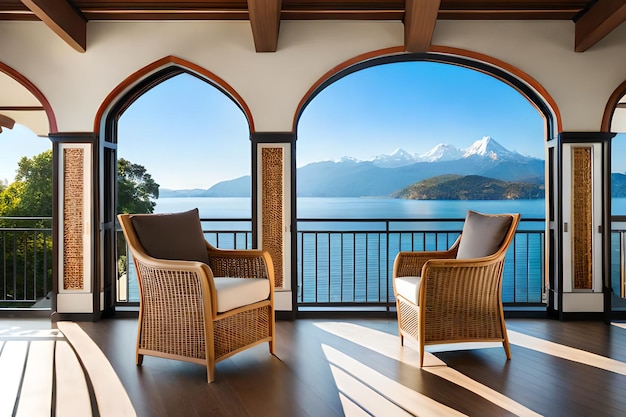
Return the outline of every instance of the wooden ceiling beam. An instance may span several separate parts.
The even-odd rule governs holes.
[[[441,0],[406,0],[405,5],[404,32],[404,43],[406,52],[427,52],[430,46],[439,11]]]
[[[84,16],[78,11],[73,8],[72,5],[65,0],[21,0],[24,5],[30,10],[68,44],[79,52],[86,52],[86,28],[87,22]]]
[[[249,17],[255,45],[256,52],[274,52],[277,50],[278,36],[280,24],[280,17],[282,4],[282,0],[248,0]]]
[[[626,0],[599,0],[576,22],[575,31],[575,52],[584,52],[602,39],[626,20]]]
[[[2,114],[0,114],[0,134],[2,131],[2,127],[7,127],[5,128],[11,129],[15,126],[15,121],[9,117]]]

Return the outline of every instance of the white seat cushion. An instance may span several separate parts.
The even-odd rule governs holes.
[[[418,298],[419,300],[419,292],[421,277],[407,276],[395,278],[395,286],[397,294],[402,297],[415,304],[415,305],[419,305]]]
[[[217,312],[222,313],[240,307],[264,300],[268,299],[270,292],[270,284],[268,279],[252,278],[215,277],[214,281],[217,293]]]

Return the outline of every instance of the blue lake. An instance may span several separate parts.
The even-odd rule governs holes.
[[[362,218],[385,219],[409,219],[416,218],[420,219],[437,218],[464,218],[468,209],[487,213],[510,212],[520,212],[523,218],[545,218],[545,200],[488,200],[472,201],[450,200],[406,200],[386,198],[324,198],[306,197],[297,199],[297,212],[299,218],[306,218],[355,219]],[[250,198],[162,198],[157,200],[155,211],[161,213],[182,211],[195,208],[199,208],[200,216],[204,218],[251,218]]]
[[[522,213],[522,219],[538,219],[538,222],[526,222],[526,227],[533,230],[534,237],[520,248],[520,253],[515,257],[526,260],[518,265],[505,266],[503,293],[505,302],[524,300],[538,303],[541,299],[543,282],[542,265],[543,243],[539,233],[543,232],[546,208],[544,200],[495,200],[483,201],[437,200],[403,200],[387,198],[319,198],[307,197],[297,199],[298,219],[321,219],[322,222],[298,224],[301,232],[314,227],[333,231],[323,219],[346,219],[341,224],[351,223],[349,219],[373,219],[369,224],[378,223],[374,219],[464,219],[468,209],[486,213]],[[334,255],[321,263],[327,266],[320,270],[328,272],[328,276],[318,276],[320,268],[316,267],[317,273],[304,267],[309,256],[317,256],[325,250],[316,243],[302,240],[297,262],[303,262],[298,274],[298,298],[300,302],[325,302],[336,300],[346,289],[341,273],[337,273],[329,266],[335,257],[353,256],[349,260],[354,266],[353,302],[369,301],[393,292],[388,281],[380,281],[374,270],[390,268],[393,256],[385,253],[381,259],[377,249],[368,248],[364,260],[355,260],[353,255]],[[156,213],[175,212],[198,208],[202,218],[236,219],[249,219],[251,215],[251,200],[247,198],[162,198],[157,200]],[[626,214],[626,198],[612,200],[613,214]],[[355,247],[367,243],[367,234],[358,236],[354,243]],[[436,230],[448,230],[445,224],[432,222]],[[377,259],[382,263],[374,268],[367,263]],[[244,222],[243,230],[250,230],[249,222]],[[361,230],[350,224],[351,230]],[[455,227],[459,228],[462,223],[457,221]],[[137,289],[130,289],[135,294]]]

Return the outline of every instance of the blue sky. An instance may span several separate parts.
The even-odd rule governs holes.
[[[485,74],[453,65],[424,62],[406,62],[376,66],[349,75],[332,84],[314,98],[304,111],[298,124],[297,166],[322,160],[336,160],[346,156],[366,160],[380,154],[389,154],[398,148],[414,153],[424,153],[440,143],[452,144],[459,148],[466,148],[484,136],[490,136],[507,148],[526,155],[544,158],[544,122],[535,108],[513,88]],[[234,103],[216,88],[192,76],[184,74],[164,82],[141,96],[122,116],[119,123],[118,156],[143,165],[162,188],[208,188],[218,182],[250,174],[250,146],[248,125],[243,113]],[[51,147],[49,139],[37,137],[24,127],[18,125],[12,130],[6,129],[0,136],[0,180],[13,181],[18,159],[23,155],[31,157]],[[614,171],[626,172],[625,158],[613,157]],[[614,155],[622,155],[620,145],[626,140],[615,140]]]
[[[236,104],[216,88],[190,75],[185,74],[173,78],[148,91],[130,106],[120,119],[118,127],[118,157],[143,165],[162,188],[208,188],[218,182],[251,174],[251,148],[249,129],[245,116]]]
[[[380,153],[390,154],[397,148],[421,155],[440,143],[452,144],[460,148],[466,148],[484,136],[490,136],[503,145],[522,154],[544,158],[544,121],[533,106],[514,89],[490,76],[457,66],[425,62],[407,62],[382,65],[351,74],[330,85],[311,102],[300,119],[298,134],[298,166],[326,156],[335,159],[348,155],[361,159],[368,159]]]
[[[13,129],[6,129],[5,127],[0,135],[0,181],[11,183],[14,179],[16,172],[18,162],[22,156],[32,157],[52,148],[52,142],[46,137],[38,137],[29,128],[15,123]]]

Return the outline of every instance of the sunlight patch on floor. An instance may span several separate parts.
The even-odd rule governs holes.
[[[345,417],[371,417],[371,415],[356,404],[349,398],[344,395],[340,391],[339,396],[340,400]]]
[[[134,409],[131,401],[124,387],[112,366],[104,354],[97,345],[80,327],[77,323],[61,321],[57,323],[59,329],[71,343],[73,348],[76,352],[88,373],[94,390],[100,416],[123,417],[136,417],[136,413]]]
[[[22,373],[27,355],[28,341],[13,341],[4,343],[1,347],[0,366],[2,376],[0,379],[0,416],[9,416],[13,415],[13,411],[15,400],[18,396]]]
[[[586,365],[591,366],[619,374],[626,375],[626,363],[589,352],[583,350],[562,345],[513,331],[508,330],[508,334],[510,343],[546,354]]]
[[[10,326],[12,327],[0,328],[0,336],[6,340],[8,338],[27,338],[40,337],[44,338],[49,337],[64,337],[57,329],[27,329],[17,326]]]
[[[419,371],[419,353],[412,348],[402,347],[399,342],[398,336],[350,323],[334,322],[320,322],[315,325],[321,329],[335,335],[372,350],[382,355],[414,367]],[[540,416],[540,415],[500,393],[476,381],[449,367],[445,363],[429,352],[425,352],[423,371],[429,372],[460,386],[517,415],[532,416]],[[465,348],[472,346],[476,347],[476,344],[466,344]],[[393,381],[394,384],[399,385],[397,382]],[[422,410],[420,415],[424,415]]]
[[[136,413],[128,396],[117,375],[100,349],[76,323],[66,322],[57,322],[59,329],[48,329],[27,325],[12,325],[0,327],[0,416],[28,417],[51,414],[53,409],[56,416],[92,416],[92,400],[89,385],[93,388],[99,417],[136,417]]]
[[[327,345],[321,346],[331,366],[331,371],[340,392],[352,402],[372,416],[408,416],[417,415],[426,417],[433,416],[464,416],[464,414],[437,402],[424,395],[412,390],[372,369],[342,352]]]
[[[626,329],[626,323],[618,322],[612,322],[611,325],[624,329]]]

